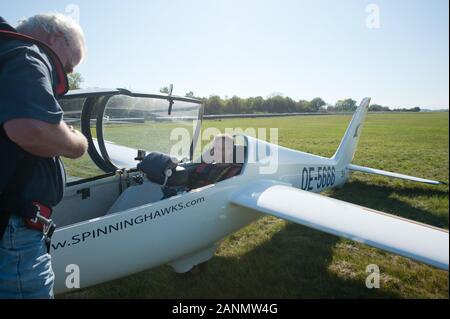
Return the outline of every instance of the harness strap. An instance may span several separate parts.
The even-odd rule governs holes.
[[[61,96],[68,92],[69,87],[68,82],[67,75],[61,62],[59,58],[55,52],[48,46],[44,43],[38,40],[23,34],[16,32],[5,30],[0,30],[0,38],[8,38],[17,39],[25,41],[32,43],[36,45],[44,51],[50,59],[52,63],[55,68],[57,75],[57,81],[55,91],[56,96]]]

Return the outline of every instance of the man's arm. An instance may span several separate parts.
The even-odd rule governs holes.
[[[18,118],[7,121],[3,124],[5,132],[10,139],[26,151],[34,155],[42,157],[64,156],[70,158],[77,158],[83,155],[87,149],[87,139],[79,132],[70,128],[62,121],[58,124],[52,124],[38,120],[26,118]]]

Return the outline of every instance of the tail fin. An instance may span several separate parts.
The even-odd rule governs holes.
[[[346,165],[352,161],[354,156],[361,132],[363,122],[367,114],[370,102],[370,98],[364,98],[359,106],[355,112],[350,123],[340,144],[336,152],[331,159],[335,160],[340,164]]]
[[[331,159],[337,162],[338,167],[342,165],[347,172],[354,171],[400,179],[436,185],[444,184],[448,186],[448,182],[439,181],[427,179],[401,174],[367,167],[351,164],[353,159],[362,129],[363,122],[367,114],[370,102],[370,98],[364,98],[354,114],[342,140],[336,152]]]

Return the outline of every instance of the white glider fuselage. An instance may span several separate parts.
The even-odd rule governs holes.
[[[361,125],[368,111],[370,99],[365,98],[357,109],[334,156],[327,158],[286,148],[247,136],[236,136],[243,139],[235,145],[246,154],[237,154],[236,159],[243,164],[239,175],[196,189],[183,188],[176,191],[174,196],[165,196],[161,186],[143,175],[143,171],[122,169],[116,172],[70,184],[65,190],[63,201],[54,209],[53,218],[58,226],[52,238],[51,251],[55,276],[55,294],[74,288],[83,288],[122,277],[161,265],[168,264],[177,272],[187,272],[194,266],[212,258],[219,243],[229,235],[267,214],[339,236],[351,239],[448,270],[448,231],[406,220],[387,214],[315,194],[344,184],[351,170],[437,185],[443,183],[351,164],[361,132]],[[128,168],[137,166],[131,159],[134,150],[111,142],[104,141],[108,149],[108,157]],[[99,142],[92,141],[92,149],[101,146]],[[88,115],[86,123],[91,121]]]
[[[178,272],[188,271],[194,266],[211,258],[219,242],[232,233],[244,227],[264,215],[258,212],[231,204],[229,199],[232,194],[238,191],[243,184],[265,179],[279,181],[308,191],[317,192],[343,184],[347,175],[344,168],[338,166],[334,160],[277,146],[251,137],[247,137],[247,160],[240,175],[230,178],[219,183],[210,185],[179,195],[122,211],[59,228],[54,233],[52,243],[53,268],[56,276],[55,292],[60,293],[70,289],[65,280],[70,280],[74,264],[79,271],[80,286],[85,287],[118,278],[164,264],[169,264]],[[86,185],[70,187],[66,191],[65,196],[68,200]],[[56,210],[65,215],[72,205],[64,200]],[[256,150],[261,147],[273,150],[278,154],[260,155]],[[95,186],[90,192],[94,200]],[[115,176],[110,181],[114,183]]]

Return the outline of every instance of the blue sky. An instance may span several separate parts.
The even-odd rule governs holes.
[[[181,95],[191,90],[198,96],[217,94],[221,96],[268,96],[276,91],[296,99],[310,99],[319,96],[332,105],[339,99],[350,97],[359,100],[365,96],[372,96],[372,102],[394,107],[406,107],[449,108],[449,2],[445,0],[341,0],[291,0],[232,0],[76,1],[47,0],[35,1],[15,0],[1,3],[1,15],[14,25],[22,18],[41,12],[58,12],[74,14],[72,3],[79,9],[79,20],[87,38],[88,55],[76,71],[81,72],[85,80],[82,87],[122,87],[153,92],[170,83],[174,83],[174,94]],[[373,17],[374,12],[366,12],[367,5],[373,3],[379,7],[379,28],[367,28],[366,19]]]

